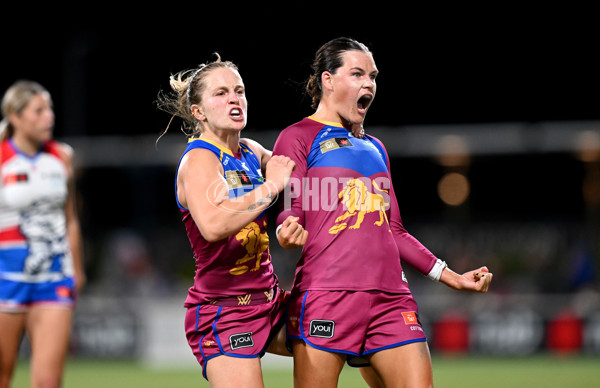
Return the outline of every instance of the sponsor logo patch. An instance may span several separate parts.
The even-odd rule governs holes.
[[[328,338],[333,338],[335,325],[334,321],[328,320],[312,320],[310,323],[310,331],[309,336],[313,337]]]
[[[238,305],[248,305],[251,301],[251,294],[247,294],[242,296],[237,296],[238,301]]]
[[[346,147],[351,147],[354,145],[347,139],[349,138],[341,137],[336,137],[324,141],[319,143],[321,152],[324,153],[332,150],[341,148]]]
[[[65,286],[59,286],[55,288],[56,296],[61,299],[69,299],[73,296],[70,288]]]
[[[406,325],[417,324],[419,324],[417,317],[415,312],[402,312],[403,317]]]
[[[28,180],[28,175],[25,173],[18,173],[16,174],[8,174],[4,177],[3,182],[4,185],[8,185],[20,182],[27,182]]]
[[[228,188],[230,189],[234,189],[246,186],[252,186],[251,180],[247,172],[243,170],[237,170],[233,171],[225,171]]]
[[[234,350],[242,348],[250,347],[254,346],[254,344],[252,336],[252,332],[245,333],[235,334],[229,337],[230,346],[231,350]]]

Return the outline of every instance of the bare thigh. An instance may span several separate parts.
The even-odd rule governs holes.
[[[8,387],[10,382],[16,361],[19,347],[25,327],[25,313],[10,313],[0,312],[0,326],[1,330],[0,341],[0,388],[4,388]]]
[[[370,365],[366,367],[360,367],[359,370],[361,375],[370,388],[385,388],[384,384],[380,377]]]
[[[286,356],[291,357],[292,355],[287,349],[285,342],[286,340],[286,328],[284,324],[280,329],[275,335],[268,347],[267,346],[266,352],[276,354],[282,356]]]
[[[314,348],[300,340],[293,340],[294,369],[294,388],[312,388],[316,387],[323,388],[333,388],[337,387],[338,380],[346,358],[345,356],[337,353],[325,351]]]
[[[386,388],[396,388],[405,387],[418,388],[433,387],[433,377],[431,359],[427,342],[416,342],[410,344],[380,351],[372,355],[370,359],[370,363],[383,382]]]
[[[31,362],[32,386],[38,386],[59,387],[61,381],[68,348],[73,313],[71,309],[53,308],[35,307],[30,310],[27,319],[27,331],[31,345]]]
[[[258,358],[247,358],[231,357],[222,355],[210,359],[207,364],[206,376],[212,388],[231,387],[260,388],[264,388],[260,359]]]

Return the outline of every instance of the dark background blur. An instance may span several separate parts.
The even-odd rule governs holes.
[[[78,184],[89,284],[84,296],[174,296],[182,301],[193,276],[193,261],[174,199],[174,170],[186,138],[174,123],[164,138],[154,143],[169,121],[168,116],[153,105],[159,90],[168,90],[169,75],[213,59],[215,51],[238,65],[248,91],[249,123],[243,134],[271,147],[279,130],[313,112],[302,88],[315,52],[321,44],[337,36],[350,36],[370,46],[379,70],[377,96],[364,126],[386,144],[392,160],[394,183],[406,228],[459,273],[486,264],[495,274],[492,295],[597,293],[600,179],[595,140],[600,132],[598,34],[586,10],[543,9],[439,9],[429,10],[377,8],[364,12],[349,5],[278,10],[262,5],[207,10],[201,3],[182,8],[148,7],[127,11],[104,8],[86,11],[57,9],[45,16],[41,10],[22,11],[1,26],[3,39],[0,85],[3,91],[18,78],[40,81],[53,95],[56,115],[55,137],[73,144],[79,161]],[[458,205],[446,205],[437,190],[441,179],[451,171],[468,178],[469,196]],[[272,233],[272,258],[283,284],[290,285],[296,253],[280,250]],[[411,272],[413,290],[427,311],[427,296],[452,292]],[[456,163],[444,163],[439,146],[446,139],[458,139],[466,148]],[[540,313],[547,319],[555,311]]]

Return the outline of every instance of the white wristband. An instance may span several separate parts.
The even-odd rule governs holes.
[[[439,281],[441,277],[443,270],[448,267],[445,261],[443,261],[439,259],[437,259],[437,260],[433,267],[427,276],[431,279],[437,281]]]
[[[276,238],[278,235],[279,231],[282,227],[282,225],[281,223],[278,227],[277,225],[276,232]]]

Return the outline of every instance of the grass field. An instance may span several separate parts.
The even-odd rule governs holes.
[[[468,387],[503,388],[535,388],[539,387],[548,388],[556,387],[581,388],[600,387],[600,357],[564,357],[542,356],[518,358],[464,357],[447,358],[433,356],[435,386],[443,388]],[[73,359],[68,362],[63,388],[166,388],[209,387],[208,383],[202,378],[200,368],[164,369],[150,369],[130,361],[100,361]],[[292,387],[292,371],[284,369],[268,369],[264,371],[265,384],[266,388],[283,388]],[[343,388],[366,387],[357,369],[347,367],[343,370],[338,387]],[[29,388],[29,368],[27,362],[21,362],[18,366],[12,388]]]

